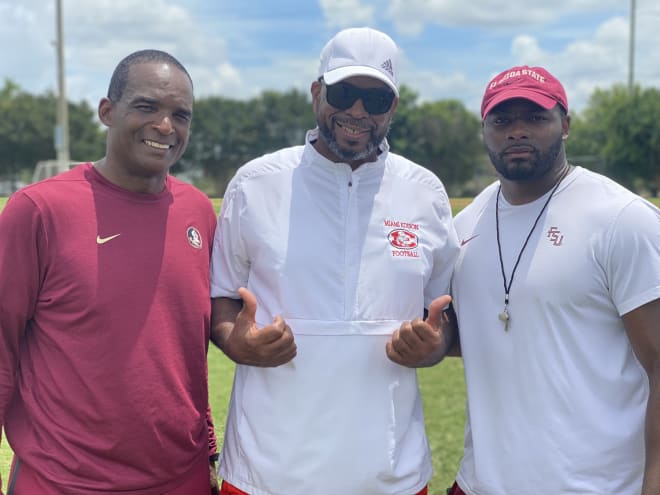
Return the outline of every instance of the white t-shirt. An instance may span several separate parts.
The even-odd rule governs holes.
[[[468,407],[464,454],[457,482],[469,495],[525,495],[592,494],[638,495],[641,489],[644,461],[644,424],[648,390],[648,378],[632,350],[620,316],[660,296],[660,216],[657,208],[605,177],[578,167],[563,180],[540,220],[522,256],[510,290],[508,332],[498,317],[504,306],[504,289],[496,241],[495,202],[498,184],[492,184],[456,217],[456,227],[462,246],[452,282],[467,383]],[[515,261],[534,221],[549,193],[531,203],[513,207],[500,195],[500,235],[505,273],[509,281]]]
[[[440,180],[429,171],[388,151],[385,144],[376,162],[364,164],[354,171],[345,163],[334,163],[324,158],[311,146],[317,131],[309,131],[305,146],[292,147],[259,158],[243,166],[229,184],[223,203],[215,239],[212,268],[212,297],[238,298],[237,289],[244,285],[258,297],[257,324],[262,327],[281,314],[293,331],[299,352],[293,361],[273,369],[237,365],[219,470],[220,476],[251,495],[415,494],[428,483],[432,469],[415,369],[395,365],[386,357],[385,344],[402,322],[419,316],[434,298],[447,292],[458,249],[448,198]]]

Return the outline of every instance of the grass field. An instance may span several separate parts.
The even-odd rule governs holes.
[[[419,370],[419,377],[424,406],[427,430],[432,451],[435,475],[431,481],[429,493],[433,495],[444,495],[446,487],[453,481],[462,452],[463,438],[465,389],[464,385],[462,363],[459,359],[449,358],[435,367]],[[224,423],[233,376],[233,364],[216,348],[212,347],[209,352],[209,378],[210,398],[216,424],[218,439],[221,443],[224,430]],[[6,482],[12,454],[6,442],[0,444],[0,473]],[[466,198],[452,199],[452,206],[455,213],[469,203],[470,199]],[[0,198],[0,211],[6,202],[6,198]],[[214,205],[218,210],[221,200],[214,200]],[[653,202],[660,207],[660,200],[656,198]]]

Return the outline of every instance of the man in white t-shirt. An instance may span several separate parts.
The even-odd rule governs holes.
[[[656,495],[660,493],[660,216],[656,207],[606,177],[568,163],[563,145],[569,134],[568,104],[562,84],[543,68],[523,66],[504,71],[489,83],[482,101],[483,139],[499,180],[485,189],[455,220],[462,249],[451,281],[467,384],[467,419],[464,455],[452,494],[485,495]]]
[[[212,339],[237,365],[219,469],[223,494],[276,495],[425,495],[432,468],[415,368],[436,363],[454,339],[440,330],[443,309],[449,302],[449,282],[459,249],[446,193],[440,180],[427,169],[389,151],[386,137],[397,103],[397,47],[386,34],[367,28],[341,30],[322,50],[318,79],[311,84],[312,105],[319,127],[308,132],[304,144],[265,155],[244,165],[228,185],[219,217],[212,262]],[[427,307],[428,319],[420,319]]]

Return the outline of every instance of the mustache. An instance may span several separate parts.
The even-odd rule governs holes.
[[[503,149],[500,153],[501,156],[511,153],[529,152],[530,153],[538,153],[538,149],[534,146],[529,144],[512,144]]]
[[[375,126],[365,119],[356,119],[348,117],[334,117],[333,120],[341,126],[348,126],[363,130],[373,130]]]

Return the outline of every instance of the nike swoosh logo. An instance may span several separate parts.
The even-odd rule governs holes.
[[[113,235],[106,237],[103,238],[97,235],[96,241],[98,245],[104,244],[117,237],[122,234],[117,234]]]
[[[476,234],[466,239],[463,239],[460,244],[462,246],[463,246],[472,240],[480,235],[481,234]]]

